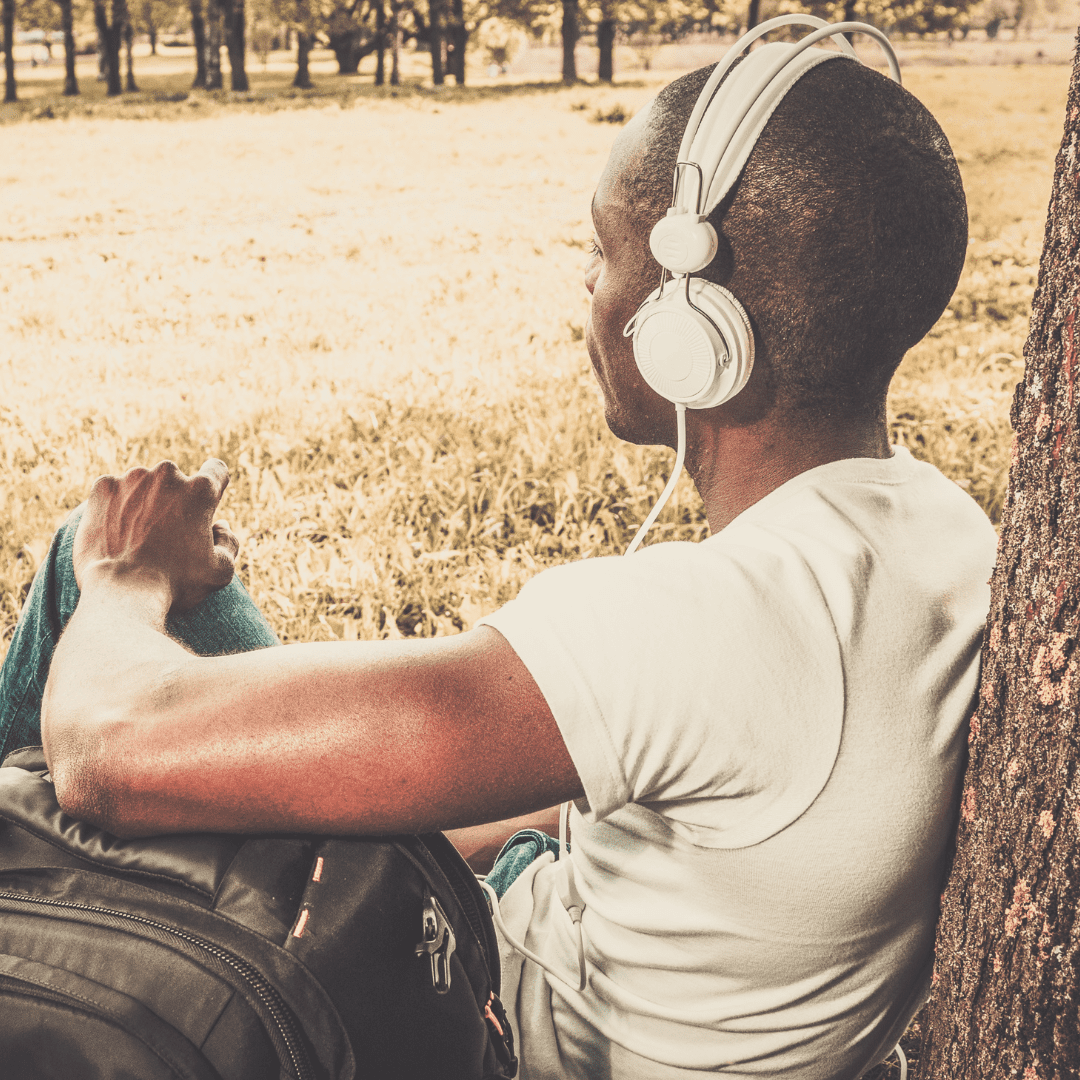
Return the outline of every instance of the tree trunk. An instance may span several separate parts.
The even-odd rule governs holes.
[[[843,21],[856,21],[856,4],[857,0],[845,0],[844,9]],[[854,33],[848,33],[844,35],[851,44],[854,40]],[[950,34],[950,45],[951,43],[951,32]]]
[[[206,89],[211,90],[223,89],[223,78],[221,64],[222,30],[222,11],[219,0],[207,0],[206,13]]]
[[[108,96],[120,96],[123,91],[121,74],[120,51],[123,30],[127,20],[126,6],[123,0],[112,0],[112,22],[110,23],[106,9],[105,0],[94,0],[94,12],[96,28],[102,45]]]
[[[225,0],[224,6],[226,29],[226,42],[230,65],[230,86],[234,92],[245,92],[249,90],[249,82],[246,73],[246,19],[245,0]]]
[[[747,27],[747,31],[758,25],[760,21],[760,0],[750,0],[748,12]]]
[[[376,6],[376,33],[377,39],[375,85],[382,86],[385,82],[386,20],[385,0],[375,0]]]
[[[311,35],[303,31],[297,31],[297,68],[293,83],[294,88],[309,89],[313,86],[310,76],[309,67],[309,55],[311,47]]]
[[[1067,99],[1064,137],[1057,161],[1025,356],[1027,374],[1015,393],[1011,415],[1015,437],[992,592],[978,707],[972,719],[956,856],[941,908],[933,1001],[926,1015],[919,1077],[958,1080],[1077,1080],[1080,1069],[1080,711],[1080,419],[1080,255],[1074,238],[1080,234],[1076,149],[1080,136],[1080,38]]]
[[[613,81],[613,54],[616,31],[616,24],[614,18],[606,17],[600,21],[597,28],[598,60],[598,81],[610,83]]]
[[[463,0],[452,0],[453,24],[451,34],[452,50],[451,71],[454,76],[456,85],[463,86],[466,82],[466,54],[469,34],[465,20]]]
[[[563,59],[562,60],[562,82],[568,84],[578,82],[575,53],[577,42],[580,35],[579,26],[578,0],[562,0],[562,23],[561,30]]]
[[[201,0],[189,0],[189,5],[196,62],[196,73],[191,89],[205,89],[207,81],[206,54],[206,31]]]
[[[4,102],[9,103],[17,101],[17,86],[16,82],[13,50],[14,40],[15,0],[2,0],[3,41],[4,45],[5,69],[5,91]]]
[[[429,0],[429,42],[431,55],[433,84],[437,86],[443,85],[445,79],[443,62],[444,38],[443,0]]]
[[[391,66],[390,85],[395,86],[400,85],[400,61],[401,39],[400,16],[400,0],[390,0]]]
[[[59,0],[64,41],[65,63],[65,78],[63,94],[67,96],[79,95],[79,90],[76,75],[76,45],[73,32],[73,0]]]
[[[151,48],[151,56],[157,56],[157,41],[158,37],[156,25],[151,21],[148,25],[148,31],[149,41]]]
[[[124,36],[126,52],[126,82],[125,91],[130,92],[137,92],[138,88],[135,82],[133,64],[133,42],[134,32],[130,17],[125,20],[124,27]]]

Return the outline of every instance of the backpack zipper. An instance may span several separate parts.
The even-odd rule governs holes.
[[[0,892],[0,907],[5,901],[84,913],[91,916],[107,916],[156,930],[177,938],[212,956],[232,969],[253,992],[263,1005],[288,1053],[296,1080],[315,1080],[315,1075],[298,1030],[292,1011],[272,984],[255,968],[242,958],[208,941],[160,922],[119,910],[37,897],[19,893]]]

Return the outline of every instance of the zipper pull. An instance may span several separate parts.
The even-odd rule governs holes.
[[[437,899],[425,888],[424,904],[422,914],[422,939],[414,948],[415,956],[420,957],[426,954],[430,957],[432,981],[435,991],[440,994],[449,992],[451,981],[450,959],[456,948],[456,938],[450,923]]]

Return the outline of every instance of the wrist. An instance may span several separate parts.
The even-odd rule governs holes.
[[[123,599],[127,605],[133,606],[150,622],[163,625],[173,602],[171,583],[166,572],[151,567],[130,565],[117,560],[103,559],[92,561],[83,566],[79,575],[81,597]]]

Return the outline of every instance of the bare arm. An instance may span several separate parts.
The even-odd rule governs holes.
[[[214,492],[197,478],[179,483],[172,474],[155,487],[144,469],[94,490],[76,540],[76,569],[83,595],[54,655],[42,713],[43,740],[61,803],[70,812],[125,835],[194,830],[239,831],[274,830],[379,833],[469,826],[525,814],[582,794],[581,785],[545,699],[515,653],[497,631],[484,627],[453,638],[399,642],[304,644],[216,658],[197,658],[164,635],[164,619],[172,605],[197,603],[230,568],[236,542],[208,522],[228,477],[210,474]],[[169,508],[213,495],[198,557],[175,546],[186,542]],[[199,585],[198,567],[216,567]]]

